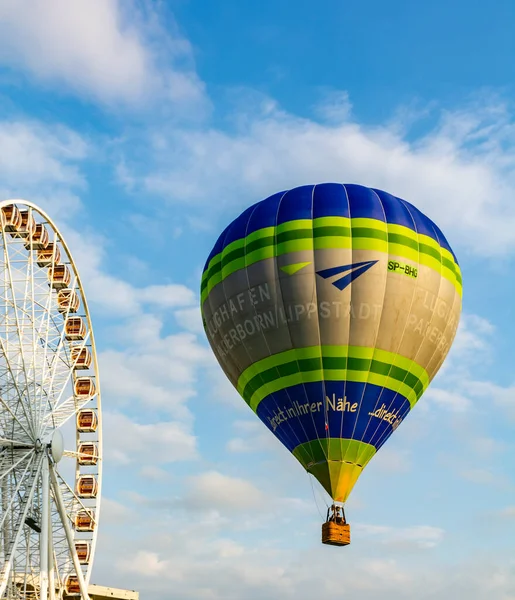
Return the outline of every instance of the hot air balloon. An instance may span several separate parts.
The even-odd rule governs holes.
[[[339,546],[350,544],[350,529],[342,509],[362,471],[413,408],[441,366],[454,339],[461,312],[462,281],[457,258],[440,229],[412,204],[383,191],[352,184],[325,183],[298,187],[272,195],[248,208],[223,231],[208,257],[201,280],[201,308],[204,327],[209,343],[224,373],[257,416],[331,496],[333,503],[322,529],[322,542]]]

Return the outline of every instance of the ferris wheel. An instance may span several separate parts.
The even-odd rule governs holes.
[[[100,396],[97,361],[92,327],[85,297],[77,270],[67,246],[56,226],[42,210],[32,203],[21,200],[0,201],[0,559],[0,599],[55,600],[75,595],[86,599],[95,550],[100,502],[102,453]]]

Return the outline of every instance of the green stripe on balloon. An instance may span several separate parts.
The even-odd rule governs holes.
[[[257,409],[262,399],[271,394],[291,386],[303,383],[328,380],[345,380],[359,382],[366,382],[386,388],[405,396],[413,407],[429,384],[429,377],[426,371],[413,361],[399,355],[377,349],[354,346],[314,346],[291,350],[268,357],[255,363],[246,369],[239,378],[237,387],[238,391],[253,410]]]
[[[232,273],[263,260],[293,252],[308,251],[323,249],[346,248],[380,251],[391,256],[398,256],[433,269],[450,281],[461,295],[462,279],[459,267],[452,259],[452,255],[427,236],[421,235],[399,225],[395,227],[373,219],[339,219],[352,224],[348,227],[328,223],[328,218],[311,220],[302,220],[289,222],[275,228],[271,227],[256,231],[246,238],[233,242],[211,260],[203,275],[201,285],[201,298],[202,304],[212,289]],[[313,228],[306,228],[307,223],[313,224]],[[330,218],[333,222],[338,218]],[[286,224],[291,228],[285,229]]]
[[[301,444],[293,449],[292,453],[307,470],[313,464],[328,461],[346,461],[357,465],[364,468],[376,453],[376,449],[373,445],[362,442],[358,440],[341,438],[322,438]]]

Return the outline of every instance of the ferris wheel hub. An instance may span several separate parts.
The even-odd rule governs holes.
[[[52,437],[52,440],[50,445],[52,457],[57,464],[60,461],[64,453],[64,441],[63,436],[60,430],[55,430]]]

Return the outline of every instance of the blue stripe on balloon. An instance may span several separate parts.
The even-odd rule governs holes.
[[[458,264],[459,265],[457,258],[454,252],[447,241],[444,235],[440,229],[437,225],[433,223],[433,226],[437,235],[437,241],[439,242],[440,246],[448,250],[452,255],[457,265]]]
[[[210,262],[213,257],[220,253],[224,249],[225,245],[225,238],[228,231],[231,225],[227,226],[220,235],[216,242],[207,259],[204,267],[204,271],[207,269]]]
[[[322,184],[317,184],[313,192],[313,218],[328,217],[350,217],[348,200],[346,190],[343,184],[331,183],[326,183]]]
[[[385,223],[385,214],[381,203],[376,193],[371,189],[363,186],[352,184],[345,184],[350,206],[350,212],[351,218],[367,218],[376,219]]]
[[[293,220],[312,219],[313,203],[313,185],[308,185],[295,188],[285,193],[280,202],[277,217],[277,225]]]
[[[433,239],[450,252],[451,252],[456,261],[456,258],[446,239],[436,225],[425,215],[417,208],[413,205],[406,201],[402,200],[402,201],[408,208],[414,219],[416,226],[416,231]]]
[[[356,218],[371,218],[390,223],[404,226],[412,230],[430,237],[451,253],[456,261],[456,257],[441,230],[427,217],[413,205],[386,192],[354,184],[323,183],[315,186],[303,186],[277,193],[255,204],[246,210],[221,234],[207,259],[205,269],[213,257],[234,241],[265,227],[270,227],[292,220],[334,216],[340,216]]]
[[[438,226],[427,217],[418,209],[408,202],[395,197],[388,193],[381,190],[374,189],[381,200],[387,217],[387,222],[404,226],[430,237],[436,241],[444,248],[448,250],[453,256],[458,265],[456,256]]]
[[[388,223],[400,225],[408,228],[412,230],[415,230],[414,220],[405,204],[394,196],[386,192],[375,189],[373,191],[376,193],[382,203],[383,209],[386,215],[386,219]]]
[[[228,228],[224,242],[224,247],[239,239],[246,237],[247,233],[248,222],[251,215],[258,205],[258,203],[250,207],[246,210],[236,219],[233,222]]]
[[[335,438],[354,439],[370,444],[378,450],[394,430],[392,425],[382,418],[375,417],[368,414],[384,409],[383,415],[395,413],[400,422],[410,410],[409,401],[403,396],[391,390],[371,384],[345,381],[325,381],[308,383],[292,386],[265,397],[259,404],[256,412],[259,417],[284,445],[291,451],[300,444],[311,441],[328,437]],[[326,430],[326,418],[324,410],[327,405],[326,395],[332,399],[334,394],[337,403],[339,398],[346,398],[348,403],[345,407],[350,408],[357,404],[355,412],[347,411],[343,412],[333,411],[330,407],[327,411],[328,430]],[[310,409],[304,414],[306,406]],[[274,429],[274,418],[277,424]]]
[[[255,209],[251,214],[247,226],[247,235],[257,230],[269,227],[275,227],[280,203],[286,192],[281,192],[269,197],[255,205]]]

